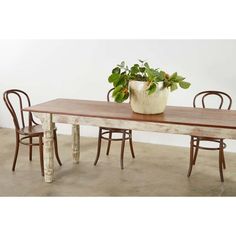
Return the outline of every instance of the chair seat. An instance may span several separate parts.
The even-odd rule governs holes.
[[[31,136],[34,135],[38,135],[43,134],[44,131],[43,130],[42,125],[35,125],[33,126],[27,126],[19,130],[18,133],[22,135],[27,135]]]
[[[125,131],[130,131],[127,129],[121,129],[115,128],[101,127],[103,130],[109,131],[117,133],[123,133]]]
[[[207,137],[195,136],[191,136],[195,139],[199,139],[201,141],[219,141],[222,139],[219,138]]]
[[[22,135],[34,136],[38,136],[44,133],[42,126],[43,125],[36,125],[32,126],[27,126],[19,130],[18,133]],[[53,129],[56,130],[56,129],[57,128]]]
[[[199,145],[197,145],[197,142],[200,141],[207,142],[211,142],[216,143],[220,145],[221,140],[225,140],[224,139],[216,138],[208,137],[192,136],[193,138],[194,146],[200,148],[200,149],[209,150],[219,150],[219,146],[217,147],[211,147]],[[227,145],[223,142],[223,149],[225,149]]]
[[[101,127],[102,131],[101,136],[101,138],[110,141],[108,140],[117,141],[122,141],[123,138],[113,138],[115,137],[110,138],[106,137],[107,135],[111,133],[122,134],[125,132],[125,140],[127,140],[131,138],[130,130],[126,129],[110,128],[105,127]]]

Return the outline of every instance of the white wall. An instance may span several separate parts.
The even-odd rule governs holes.
[[[230,94],[235,102],[232,108],[236,110],[236,63],[235,59],[236,51],[236,40],[0,40],[0,91],[1,97],[4,90],[12,88],[18,88],[27,91],[30,95],[33,104],[56,98],[73,98],[95,100],[105,100],[107,91],[111,86],[107,83],[107,78],[112,68],[118,63],[124,60],[129,64],[137,63],[137,59],[143,59],[148,61],[152,66],[161,68],[171,73],[176,71],[183,75],[192,83],[192,87],[188,90],[178,90],[170,95],[168,105],[192,106],[192,99],[195,94],[202,90],[222,90]],[[139,132],[134,132],[134,139],[138,141],[175,145],[189,146],[189,137],[185,136]],[[2,99],[0,99],[0,126],[5,127],[13,127],[12,121],[9,114],[4,105]],[[83,127],[81,133],[85,136],[92,136],[97,137],[97,128],[93,127]],[[64,133],[70,133],[70,126],[59,125],[59,132]],[[228,151],[232,151],[236,152],[236,146],[234,141],[228,141]]]

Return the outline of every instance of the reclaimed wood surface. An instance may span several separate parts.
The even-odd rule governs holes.
[[[187,107],[168,106],[163,114],[153,115],[144,115],[135,113],[131,110],[130,105],[126,103],[120,104],[111,102],[95,101],[80,100],[70,99],[56,99],[41,104],[29,107],[24,109],[24,111],[28,111],[40,113],[48,113],[52,114],[65,115],[85,117],[89,117],[111,119],[116,119],[132,121],[137,121],[168,124],[211,127],[230,129],[236,129],[236,111],[232,110],[230,111],[226,110],[210,109],[197,108]]]

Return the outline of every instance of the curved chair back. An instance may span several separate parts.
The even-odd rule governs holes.
[[[214,96],[219,98],[218,110],[219,109],[225,109],[230,110],[232,105],[232,99],[227,93],[220,91],[203,91],[199,93],[194,97],[193,103],[193,107],[198,107],[207,108],[206,106],[207,98],[212,97]],[[199,106],[196,104],[200,104]]]
[[[110,102],[111,98],[111,93],[113,92],[114,88],[113,88],[109,90],[107,94],[107,101]]]
[[[32,122],[34,122],[32,117],[32,113],[30,111],[28,114],[28,122],[27,122],[24,114],[23,109],[25,106],[31,106],[30,100],[28,95],[23,91],[16,89],[12,89],[4,92],[3,97],[5,103],[12,116],[16,130],[18,130],[27,126],[32,126]],[[16,106],[15,102],[16,100],[17,104]]]

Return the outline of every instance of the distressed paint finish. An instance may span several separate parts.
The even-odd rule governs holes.
[[[73,160],[74,163],[79,163],[80,155],[80,126],[78,125],[73,124],[72,127],[72,139],[73,137],[72,144]]]
[[[53,138],[54,132],[53,132],[55,125],[52,121],[52,115],[50,114],[43,114],[44,118],[41,117],[42,125],[43,123],[44,137],[44,174],[45,182],[47,182],[49,183],[53,181],[54,169],[54,155],[53,144],[54,146]]]
[[[72,146],[73,152],[73,159],[75,163],[79,163],[80,151],[80,125],[96,126],[105,127],[127,129],[165,133],[169,133],[187,135],[206,137],[219,138],[236,139],[236,129],[226,128],[219,128],[206,126],[196,125],[180,125],[167,123],[153,122],[137,121],[117,119],[110,119],[104,118],[90,117],[67,115],[63,115],[39,113],[34,112],[34,115],[40,119],[43,124],[44,132],[44,148],[45,182],[53,182],[53,133],[54,123],[63,123],[72,125],[73,142]]]
[[[146,122],[132,121],[124,120],[110,119],[100,118],[88,117],[84,117],[64,115],[53,115],[53,122],[58,123],[72,124],[76,124],[92,126],[101,126],[113,128],[118,128],[131,129],[141,131],[149,131],[154,132],[167,133],[198,136],[206,137],[219,138],[236,139],[236,129],[221,128],[217,128],[204,126],[200,126],[194,125],[195,126],[187,125],[181,125],[161,123]],[[34,115],[42,120],[43,114],[38,113],[34,113]]]
[[[69,116],[67,115],[53,115],[53,122],[57,123],[76,124],[92,126],[98,126],[114,128],[130,129],[134,130],[143,131],[147,131],[165,133],[179,134],[186,135],[200,136],[205,137],[219,138],[236,139],[236,129],[219,128],[199,126],[195,125],[194,126],[188,125],[181,125],[171,124],[159,123],[147,122],[133,121],[113,119],[98,118],[90,117]]]

